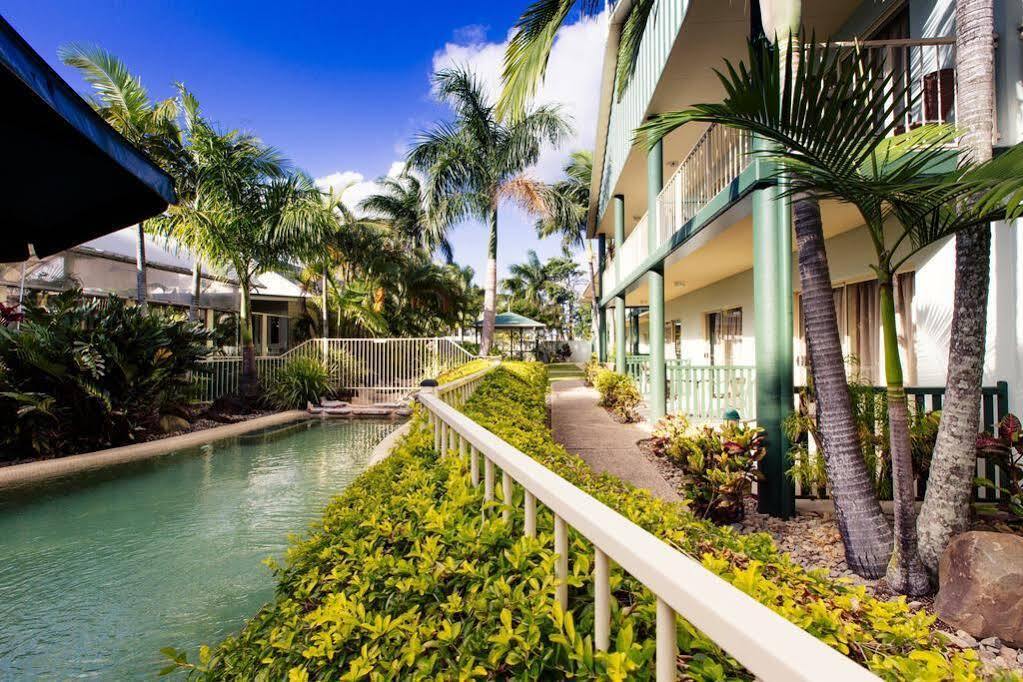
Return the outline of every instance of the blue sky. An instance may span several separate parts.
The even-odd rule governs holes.
[[[527,0],[350,3],[252,2],[245,3],[48,0],[6,0],[3,15],[76,89],[85,90],[83,80],[56,60],[57,46],[69,42],[97,43],[120,57],[143,81],[154,97],[171,96],[175,80],[183,82],[198,96],[206,113],[225,127],[252,130],[315,177],[363,181],[350,192],[353,201],[372,190],[371,180],[392,170],[415,133],[450,113],[430,95],[430,75],[439,66],[452,63],[467,64],[492,86],[496,83],[504,39]],[[576,122],[577,136],[563,150],[546,152],[534,174],[551,181],[569,150],[593,145],[604,22],[590,18],[569,27],[558,42],[541,100],[561,102]],[[528,218],[510,207],[501,212],[499,263],[502,272],[532,247],[546,257],[560,251],[555,240],[538,241]],[[483,272],[486,236],[480,225],[463,225],[453,232],[456,260]]]

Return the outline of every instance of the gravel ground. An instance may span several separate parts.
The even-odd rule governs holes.
[[[748,499],[745,506],[745,518],[732,526],[741,533],[766,532],[770,534],[778,547],[804,568],[827,569],[833,577],[845,579],[855,584],[864,586],[878,598],[887,600],[896,598],[883,579],[877,580],[866,579],[852,573],[846,564],[840,534],[833,520],[823,514],[810,511],[801,511],[793,518],[786,521],[758,513],[755,499]],[[1004,645],[995,636],[978,641],[967,633],[937,620],[934,628],[946,633],[953,647],[976,649],[989,674],[995,675],[1000,671],[1007,669],[1023,672],[1023,648],[1017,649]],[[650,448],[650,440],[639,442],[640,450],[658,467],[662,475],[681,495],[683,479],[679,469],[666,459],[655,455]],[[923,597],[909,602],[911,608],[924,610],[933,613],[933,597]],[[978,528],[991,529],[989,525],[978,524]]]

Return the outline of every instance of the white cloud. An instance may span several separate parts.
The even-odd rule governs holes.
[[[565,114],[571,117],[576,132],[559,150],[545,149],[535,169],[536,174],[541,180],[552,181],[559,178],[568,153],[580,149],[592,149],[595,139],[598,113],[601,72],[608,20],[604,14],[582,19],[561,29],[552,50],[544,82],[535,99],[535,104],[560,104]],[[475,73],[493,99],[500,91],[503,60],[509,38],[499,43],[487,42],[478,25],[456,30],[455,37],[433,56],[433,71],[448,67],[467,67]]]
[[[342,196],[343,201],[350,209],[355,210],[361,201],[378,191],[380,185],[374,180],[366,180],[364,175],[357,171],[348,170],[335,172],[323,177],[315,179],[315,183],[320,189],[340,191],[344,188]],[[394,161],[390,166],[386,177],[395,177],[401,174],[405,165],[403,161]]]

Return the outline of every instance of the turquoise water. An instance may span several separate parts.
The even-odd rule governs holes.
[[[289,534],[304,532],[319,516],[326,502],[365,469],[373,446],[397,425],[391,423],[319,421],[293,425],[288,432],[251,435],[175,454],[22,489],[0,491],[0,680],[93,678],[98,679],[152,679],[165,661],[158,649],[169,645],[187,651],[193,661],[199,644],[216,642],[239,627],[273,596],[272,573],[260,562],[269,555],[281,556]]]

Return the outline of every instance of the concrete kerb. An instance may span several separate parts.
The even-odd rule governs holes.
[[[291,410],[248,420],[156,440],[59,458],[24,463],[0,468],[0,488],[10,487],[123,463],[161,456],[177,451],[240,435],[260,429],[312,418],[307,412],[300,410]]]

